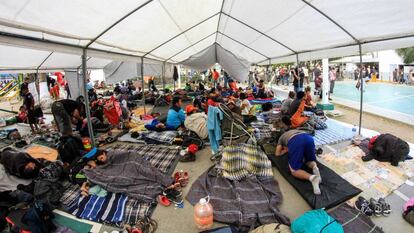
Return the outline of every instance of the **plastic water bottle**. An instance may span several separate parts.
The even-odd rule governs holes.
[[[357,133],[357,129],[355,125],[354,125],[352,129],[352,136],[354,139]]]
[[[206,198],[201,198],[199,202],[195,205],[194,210],[194,220],[196,225],[198,229],[203,230],[205,230],[211,228],[213,224],[213,208],[212,206]]]

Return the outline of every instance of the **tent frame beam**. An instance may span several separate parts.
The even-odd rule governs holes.
[[[86,45],[85,48],[87,48],[96,41],[102,36],[117,25],[118,24],[122,22],[125,19],[139,10],[154,0],[149,0],[147,1],[131,11],[122,17],[112,24],[107,28],[99,34]]]
[[[266,60],[270,59],[269,57],[258,51],[243,43],[223,33],[219,31],[216,33],[218,33],[237,43],[238,43],[243,46],[249,49],[266,58]]]
[[[289,47],[283,43],[270,36],[263,32],[262,32],[254,27],[249,25],[246,23],[234,17],[223,12],[222,14],[247,27],[255,31],[265,37],[275,42],[285,48],[289,50],[293,53],[297,53],[297,52]]]
[[[410,38],[414,37],[414,34],[408,34],[410,35],[405,35],[378,39],[363,41],[358,42],[360,43],[354,43],[336,46],[321,48],[317,49],[309,50],[298,51],[297,54],[309,53],[314,52],[325,50],[335,49],[361,45],[378,42],[401,39]],[[274,57],[269,58],[271,59],[277,59],[291,56],[296,55],[296,53],[292,53],[290,54]],[[258,62],[257,61],[258,64],[261,63],[265,62],[267,59],[265,59]]]
[[[223,12],[223,11],[225,0],[222,0],[222,4],[220,10],[219,20],[218,21],[216,31],[219,31],[219,28]],[[215,42],[217,42],[217,40],[218,34],[216,34]]]
[[[145,57],[150,54],[154,51],[165,45],[173,40],[189,31],[196,27],[213,18],[219,14],[221,13],[219,12],[216,13],[199,22],[183,31],[176,35],[164,42],[152,49],[143,55],[143,57]]]
[[[329,16],[325,13],[316,7],[307,0],[302,0],[302,2],[303,2],[310,7],[316,11],[324,17],[330,21],[338,27],[349,36],[358,44],[360,44],[360,41],[347,30],[337,22],[334,20]]]
[[[164,61],[165,62],[166,62],[171,59],[180,54],[186,50],[201,42],[210,37],[216,33],[218,32],[214,32],[208,35],[196,42],[192,44],[181,50],[172,56],[171,56]]]
[[[363,88],[364,84],[363,83],[364,81],[362,75],[362,48],[361,44],[359,44],[359,48],[360,66],[360,75],[359,79],[360,83],[360,104],[359,117],[359,121],[358,134],[361,135],[362,120],[363,106]]]

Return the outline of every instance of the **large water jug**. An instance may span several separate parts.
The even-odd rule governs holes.
[[[205,230],[211,228],[213,224],[213,208],[211,204],[209,202],[209,198],[208,196],[206,201],[206,198],[201,198],[199,202],[195,205],[194,210],[194,217],[195,223],[198,229],[203,230]]]

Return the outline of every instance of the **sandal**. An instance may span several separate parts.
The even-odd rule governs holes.
[[[188,185],[189,181],[189,177],[188,172],[184,172],[181,170],[180,172],[176,172],[174,175],[174,179],[176,183],[180,183],[181,187],[184,187]]]
[[[370,201],[370,207],[374,212],[375,216],[379,217],[380,216],[381,216],[383,211],[382,210],[382,205],[377,201],[373,198],[371,198]]]
[[[158,197],[158,201],[161,205],[166,206],[166,207],[171,205],[171,203],[169,199],[165,196],[163,195],[159,195]]]
[[[390,204],[386,203],[384,198],[379,198],[378,203],[381,205],[382,209],[382,215],[385,216],[389,216],[390,212],[391,214],[391,209]]]

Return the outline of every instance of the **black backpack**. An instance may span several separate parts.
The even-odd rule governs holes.
[[[183,147],[187,147],[192,144],[196,144],[200,150],[202,149],[204,145],[204,141],[194,132],[190,130],[185,130],[182,135],[183,139],[183,143],[182,145]]]
[[[64,163],[68,163],[70,164],[76,159],[81,157],[81,150],[84,150],[83,145],[81,140],[79,137],[71,136],[62,136],[58,145],[57,148],[60,158]]]

